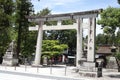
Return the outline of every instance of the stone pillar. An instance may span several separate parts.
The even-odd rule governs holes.
[[[39,66],[40,65],[41,55],[42,47],[42,43],[43,31],[43,22],[40,22],[38,30],[38,35],[37,40],[36,51],[35,58],[33,66]]]
[[[90,62],[94,62],[95,58],[95,43],[96,29],[96,18],[89,18],[90,26],[88,29],[88,48],[87,53],[88,51],[87,56],[87,61]]]
[[[77,51],[76,58],[76,67],[80,66],[79,65],[78,61],[81,60],[82,54],[83,53],[82,50],[82,30],[83,32],[82,27],[82,18],[81,18],[77,20],[78,25],[77,30],[77,49],[76,53]]]

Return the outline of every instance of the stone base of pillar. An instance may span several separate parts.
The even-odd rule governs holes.
[[[83,65],[87,67],[95,67],[95,62],[84,62]]]
[[[82,62],[84,63],[80,66],[79,71],[92,71],[92,72],[96,71],[95,64],[94,62]]]

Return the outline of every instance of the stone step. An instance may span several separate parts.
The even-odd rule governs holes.
[[[85,71],[79,71],[79,73],[81,76],[90,77],[97,77],[97,72],[93,72]]]
[[[80,66],[79,69],[79,71],[87,71],[96,72],[97,70],[97,68],[93,67]]]

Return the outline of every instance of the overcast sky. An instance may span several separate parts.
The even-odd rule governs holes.
[[[78,12],[90,10],[99,9],[103,8],[104,9],[110,6],[115,7],[120,7],[120,5],[118,5],[117,0],[39,0],[41,1],[36,0],[32,0],[32,2],[34,6],[35,12],[38,12],[43,9],[47,7],[50,9],[52,14],[65,13],[74,12]],[[96,33],[97,31],[97,34],[102,32],[102,30],[100,30],[100,26],[96,25],[98,26]]]

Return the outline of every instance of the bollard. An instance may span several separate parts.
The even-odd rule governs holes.
[[[66,77],[67,70],[67,66],[65,64],[65,75]]]
[[[5,71],[7,69],[7,65],[5,65]]]
[[[102,62],[98,64],[97,73],[97,77],[102,77]]]
[[[39,66],[37,66],[37,73],[39,73]]]
[[[50,59],[50,74],[52,74],[52,61]]]
[[[25,58],[25,71],[27,71],[27,58]]]
[[[102,77],[102,69],[103,68],[99,67],[98,66],[97,77]]]
[[[16,66],[15,64],[14,70],[16,70]]]
[[[52,74],[52,65],[50,65],[50,74]]]
[[[25,71],[27,71],[27,65],[25,63]]]

